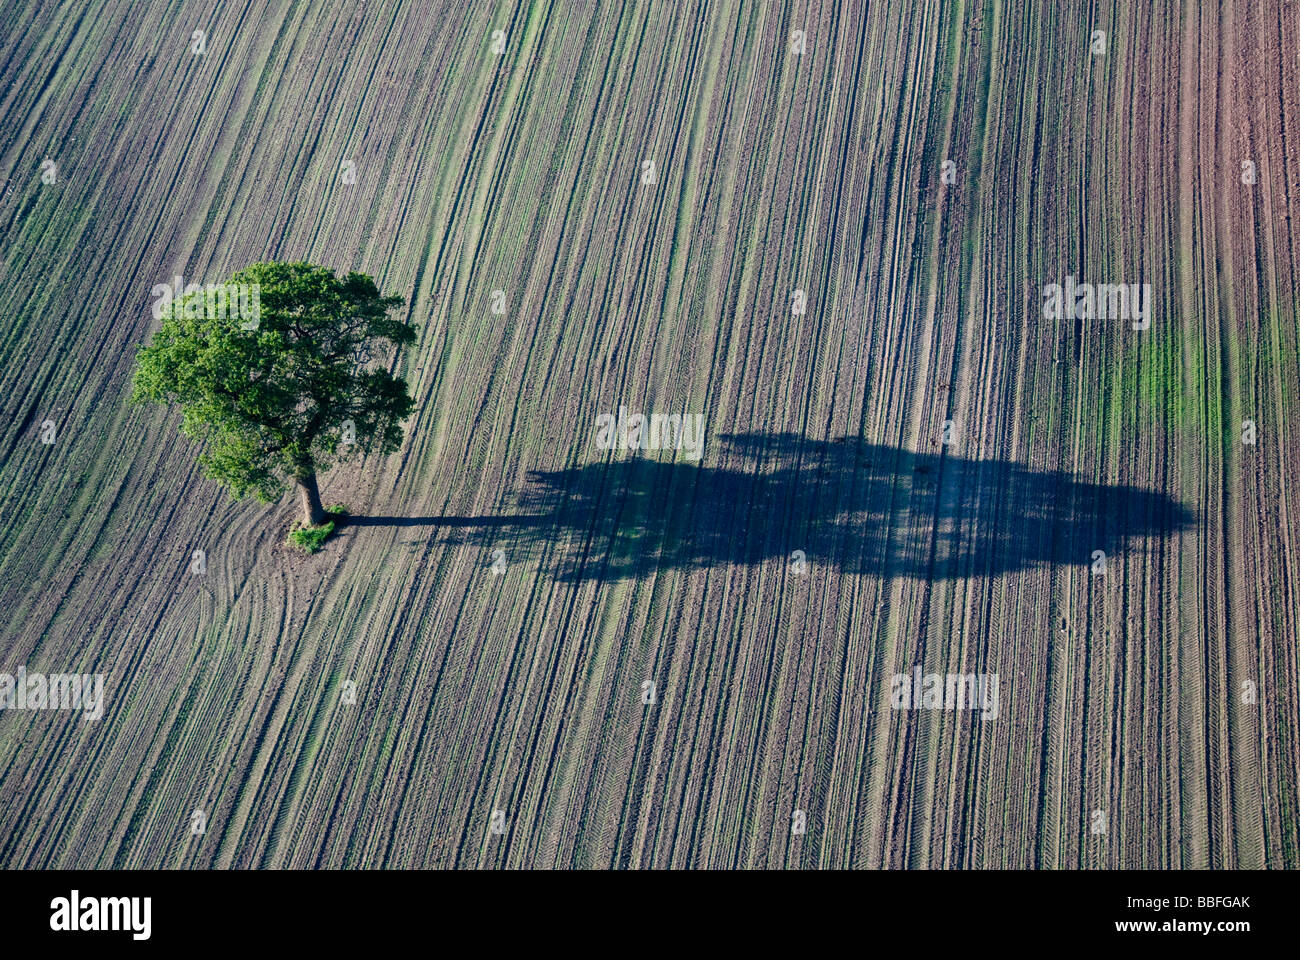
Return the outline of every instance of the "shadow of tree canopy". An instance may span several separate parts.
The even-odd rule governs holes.
[[[1093,564],[1095,550],[1104,551],[1108,564],[1121,555],[1153,550],[1161,541],[1196,521],[1195,513],[1161,492],[1131,486],[1088,483],[1062,471],[1036,471],[1007,460],[963,458],[940,446],[929,454],[864,442],[852,436],[822,442],[791,433],[751,433],[714,436],[706,449],[717,466],[618,452],[613,459],[555,471],[531,471],[528,488],[518,495],[519,514],[475,517],[352,518],[358,524],[432,525],[454,539],[473,538],[511,553],[519,541],[559,545],[558,576],[566,580],[638,578],[661,568],[704,568],[722,564],[756,564],[779,558],[787,563],[828,564],[843,571],[877,576],[943,579],[993,575],[1041,565]]]

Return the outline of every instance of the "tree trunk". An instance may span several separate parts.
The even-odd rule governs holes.
[[[319,526],[325,522],[326,515],[320,498],[316,474],[312,472],[297,479],[300,503],[303,510],[303,522],[305,526]]]

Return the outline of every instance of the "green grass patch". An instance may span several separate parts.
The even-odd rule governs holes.
[[[308,554],[313,554],[321,549],[324,543],[334,533],[336,522],[331,520],[317,526],[300,526],[296,522],[290,531],[288,539],[290,543],[298,547]]]
[[[334,532],[338,523],[347,515],[347,507],[341,503],[325,507],[325,512],[339,518],[339,521],[329,520],[318,526],[303,526],[296,520],[289,531],[288,542],[309,554],[313,554],[319,551],[325,542]]]

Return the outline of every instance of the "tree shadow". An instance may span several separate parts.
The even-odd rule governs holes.
[[[529,488],[518,495],[520,514],[473,517],[349,518],[356,525],[436,526],[447,541],[475,540],[486,546],[551,545],[548,561],[564,581],[639,578],[659,569],[705,568],[721,564],[758,564],[780,558],[796,573],[820,563],[848,572],[884,577],[905,576],[937,580],[992,575],[1043,565],[1097,565],[1101,550],[1108,565],[1118,556],[1157,549],[1160,542],[1195,522],[1196,513],[1160,492],[1133,486],[1088,483],[1062,471],[1036,471],[1007,460],[962,458],[943,446],[926,453],[866,443],[853,436],[821,442],[790,433],[724,434],[711,439],[709,451],[718,466],[617,453],[613,459],[560,470],[529,472]]]
[[[425,526],[489,528],[531,524],[544,522],[547,518],[542,515],[506,515],[494,517],[433,515],[412,517],[390,516],[356,516],[349,514],[341,516],[338,523],[339,528],[349,526],[384,526],[407,527]]]

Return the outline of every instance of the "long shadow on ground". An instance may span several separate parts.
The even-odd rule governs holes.
[[[1041,565],[1094,564],[1101,550],[1108,564],[1121,554],[1155,550],[1162,541],[1195,522],[1195,513],[1161,492],[1131,486],[1087,483],[1061,471],[1034,471],[1007,460],[962,458],[941,447],[927,454],[845,438],[819,442],[794,434],[751,433],[713,437],[708,452],[718,466],[632,455],[562,470],[530,472],[528,488],[517,495],[518,515],[418,517],[350,517],[349,525],[433,526],[447,542],[475,541],[513,553],[516,547],[543,544],[555,547],[557,575],[567,580],[636,578],[662,568],[699,568],[722,564],[756,564],[779,557],[793,564],[828,564],[851,573],[938,579],[992,575]]]

